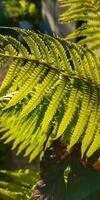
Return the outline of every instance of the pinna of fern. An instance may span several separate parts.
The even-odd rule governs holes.
[[[67,40],[75,38],[80,38],[82,39],[78,41],[78,43],[83,45],[88,44],[91,49],[95,50],[100,49],[100,1],[98,0],[66,0],[59,0],[59,3],[61,7],[68,7],[64,13],[62,15],[61,13],[60,21],[63,23],[75,21],[81,21],[83,22],[82,25],[73,32],[66,37],[66,41]]]
[[[78,141],[82,143],[81,149],[83,158],[84,154],[88,157],[100,148],[100,128],[99,124],[100,120],[100,76],[99,59],[92,50],[89,49],[74,43],[68,42],[58,37],[53,37],[32,32],[28,30],[23,30],[16,28],[12,28],[13,31],[17,31],[23,38],[25,45],[13,37],[0,35],[0,62],[2,67],[5,62],[9,62],[9,69],[0,89],[0,101],[2,105],[0,113],[0,126],[1,138],[6,143],[13,141],[12,149],[18,148],[17,155],[23,151],[25,156],[30,156],[30,162],[40,153],[44,150],[44,146],[45,144],[45,149],[49,147],[54,140],[60,137],[65,144],[67,144],[69,152]]]
[[[21,170],[22,169],[14,171],[8,170],[0,170],[0,198],[3,200],[25,200],[29,199],[31,191],[32,186],[33,188],[33,184],[35,185],[39,178],[39,174],[37,172],[33,172],[32,170],[27,169]]]

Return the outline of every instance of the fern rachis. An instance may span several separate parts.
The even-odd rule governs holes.
[[[100,139],[100,57],[96,54],[96,50],[100,47],[99,39],[100,25],[99,21],[100,17],[98,0],[91,0],[91,6],[89,0],[73,0],[67,1],[61,0],[61,6],[69,6],[68,11],[61,15],[61,19],[65,21],[71,21],[84,20],[85,22],[71,34],[64,38],[60,38],[57,36],[50,36],[43,34],[37,33],[27,30],[16,28],[11,28],[12,31],[20,34],[24,42],[19,41],[12,36],[0,35],[0,64],[2,69],[4,62],[9,62],[9,67],[8,72],[0,88],[0,130],[1,138],[5,143],[12,142],[12,149],[17,148],[17,155],[24,151],[24,156],[29,156],[30,162],[40,154],[42,159],[41,163],[43,168],[40,169],[41,173],[42,183],[45,183],[46,177],[48,181],[44,186],[40,184],[38,188],[41,195],[41,197],[51,199],[61,198],[61,196],[56,192],[55,181],[59,188],[60,180],[64,185],[64,168],[70,164],[72,171],[71,177],[73,182],[74,177],[87,176],[88,172],[88,168],[91,171],[93,167],[89,162],[92,156],[95,157],[99,160]],[[58,167],[58,171],[59,178],[56,180],[54,179],[50,180],[52,172],[56,171],[54,166]],[[81,36],[86,36],[76,43],[69,40]],[[54,187],[51,193],[51,185],[55,186]],[[34,191],[33,192],[34,199],[36,197]],[[49,171],[51,174],[46,173]],[[42,189],[44,188],[46,192]]]
[[[32,58],[26,50],[26,55],[24,58],[24,54],[20,55],[20,52],[15,55],[11,55],[8,48],[8,53],[5,54],[5,49],[1,56],[8,57],[13,57],[15,60],[15,64],[16,68],[22,65],[21,70],[17,71],[17,74],[13,76],[13,66],[10,65],[12,72],[8,71],[8,74],[5,79],[1,86],[1,96],[4,91],[7,92],[6,85],[9,85],[9,91],[13,91],[16,87],[17,91],[8,103],[1,113],[1,127],[7,126],[6,130],[9,129],[9,133],[5,134],[3,138],[8,138],[7,142],[11,140],[17,140],[17,136],[20,144],[24,142],[25,136],[23,134],[23,140],[20,141],[20,133],[21,127],[25,122],[24,117],[27,115],[30,123],[31,112],[37,112],[34,110],[40,110],[39,107],[47,104],[46,107],[45,113],[42,118],[39,125],[40,127],[40,131],[38,131],[37,137],[41,137],[41,142],[40,140],[36,143],[40,145],[38,146],[37,154],[40,152],[39,147],[43,146],[46,140],[46,136],[49,125],[52,126],[52,122],[55,121],[56,114],[61,106],[61,102],[60,98],[64,99],[62,98],[65,92],[67,96],[66,90],[70,91],[70,97],[66,96],[67,104],[65,114],[63,115],[56,134],[55,137],[56,138],[62,135],[67,129],[68,125],[74,121],[74,114],[75,110],[79,109],[77,119],[78,117],[78,121],[72,133],[71,139],[69,147],[71,148],[78,140],[82,134],[87,125],[89,120],[89,116],[91,111],[93,102],[92,97],[96,103],[97,99],[95,93],[99,94],[99,69],[97,65],[98,61],[98,57],[94,56],[93,52],[89,52],[88,47],[87,49],[78,45],[75,45],[68,42],[68,43],[59,38],[53,38],[46,36],[46,45],[45,42],[45,36],[39,35],[38,36],[30,31],[25,31],[25,38],[28,45],[28,38],[29,40],[29,48],[31,48],[30,41],[34,40],[36,45],[36,40],[37,38],[37,55],[33,49],[32,52]],[[29,65],[25,64],[25,69],[33,71],[31,72],[27,80],[23,78],[23,83],[20,85],[22,78],[19,78],[22,72],[22,76],[24,72],[24,68],[22,62],[28,61]],[[10,115],[15,105],[19,112],[13,111],[15,112],[13,119]],[[18,52],[20,45],[18,41],[19,47],[18,46],[16,40],[12,39],[11,41],[15,42],[13,48],[16,47]],[[69,60],[69,53],[73,61],[74,66],[75,66],[73,70]],[[9,114],[7,118],[10,121],[6,125],[5,120],[6,112]],[[13,30],[20,32],[24,37],[24,30],[16,29]],[[52,51],[53,61],[48,60]],[[79,108],[77,108],[77,104],[80,100],[80,104],[81,103]],[[98,124],[99,122],[99,112],[96,116],[98,117]],[[32,132],[30,134],[30,137],[36,133]],[[29,128],[26,124],[26,132]],[[91,66],[90,63],[90,59],[93,61]],[[49,45],[51,40],[53,46]],[[67,47],[69,52],[68,56],[67,55]],[[32,48],[36,50],[35,46],[32,46]],[[39,60],[37,62],[37,56],[39,56]],[[29,97],[30,91],[32,96]],[[55,53],[53,58],[53,52],[57,52]],[[74,52],[76,56],[74,60]],[[86,91],[82,89],[86,87]],[[86,94],[86,98],[84,95],[84,91]],[[98,100],[97,111],[99,104]],[[10,135],[14,132],[13,136]],[[81,63],[81,69],[79,68]],[[12,75],[12,81],[10,78]],[[75,98],[74,95],[74,90],[75,91]],[[88,105],[90,100],[90,106]],[[45,79],[42,81],[43,77]],[[10,80],[10,85],[8,84]],[[47,57],[47,60],[44,59]],[[86,110],[87,114],[85,115]],[[17,135],[18,132],[19,138]],[[7,44],[8,46],[8,39]],[[28,70],[27,73],[28,76]],[[91,96],[94,95],[94,97]]]

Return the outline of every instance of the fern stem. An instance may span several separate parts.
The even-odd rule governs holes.
[[[65,78],[70,79],[79,80],[84,82],[90,85],[93,85],[94,87],[94,83],[90,80],[85,79],[84,77],[80,77],[75,74],[76,73],[71,74],[67,75],[69,74],[66,74],[65,70],[61,70],[60,68],[60,70],[56,68],[52,65],[51,64],[44,61],[40,61],[36,59],[33,59],[31,56],[27,58],[26,56],[26,58],[22,56],[7,55],[6,55],[2,53],[0,53],[0,56],[11,58],[16,59],[20,59],[24,60],[33,61],[36,65],[40,65],[38,64],[42,65],[47,66],[47,67],[52,69],[55,70],[58,75],[59,75],[59,73],[63,75]]]

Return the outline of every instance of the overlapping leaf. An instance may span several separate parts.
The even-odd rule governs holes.
[[[34,159],[43,150],[47,141],[49,146],[54,139],[60,138],[61,136],[71,150],[73,145],[79,141],[82,142],[82,157],[86,151],[88,156],[89,156],[100,148],[100,143],[96,141],[100,139],[99,130],[99,125],[100,117],[99,113],[100,109],[100,77],[99,58],[89,49],[66,41],[62,39],[34,33],[34,32],[13,28],[12,30],[18,32],[24,40],[24,44],[10,36],[1,36],[1,44],[0,57],[9,63],[9,69],[0,89],[0,100],[1,104],[0,119],[0,125],[1,139],[5,140],[5,143],[13,141],[13,149],[18,148],[17,155],[23,151],[25,156],[30,155],[30,161]]]
[[[34,185],[35,187],[37,180],[38,182],[39,177],[38,173],[28,169],[23,170],[19,169],[21,170],[12,171],[4,170],[0,170],[0,198],[3,200],[25,200],[29,199],[29,198],[31,194],[31,190]]]
[[[91,48],[95,50],[100,49],[100,4],[99,0],[78,0],[59,0],[61,6],[64,7],[69,8],[62,14],[61,15],[60,19],[62,23],[77,21],[81,21],[82,22],[80,27],[78,28],[72,33],[67,36],[66,39],[81,38],[81,40],[79,40],[79,44],[86,45],[84,44],[88,44],[90,47]]]

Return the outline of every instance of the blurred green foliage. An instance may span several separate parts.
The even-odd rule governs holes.
[[[40,0],[38,0],[38,4],[37,1],[32,0],[26,1],[28,0],[1,0],[0,17],[0,25],[7,26],[20,26],[20,22],[24,20],[25,21],[29,22],[31,25],[32,29],[36,30],[39,29],[40,22],[41,16],[40,7]],[[27,28],[26,26],[25,28]]]
[[[32,186],[35,185],[39,178],[39,176],[37,172],[33,172],[32,170],[27,169],[25,170],[8,171],[6,170],[0,170],[0,200],[27,200],[29,198],[31,191]]]

